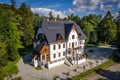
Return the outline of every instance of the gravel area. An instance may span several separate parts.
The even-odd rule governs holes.
[[[31,54],[25,56],[21,58],[17,64],[19,71],[19,73],[14,77],[21,76],[23,80],[53,80],[56,76],[58,79],[59,80],[67,80],[67,78],[74,76],[93,67],[94,67],[108,60],[105,54],[106,53],[113,53],[111,52],[115,49],[111,47],[100,47],[98,48],[92,48],[96,51],[93,53],[88,52],[88,58],[86,62],[82,64],[78,65],[71,66],[63,65],[50,69],[37,70],[32,66],[30,64],[31,59],[30,58]],[[86,51],[88,50],[90,49],[86,49]],[[102,60],[101,58],[102,56]],[[84,67],[85,65],[85,69]]]

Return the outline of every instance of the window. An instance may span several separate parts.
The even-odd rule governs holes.
[[[63,44],[63,48],[65,48],[65,44]]]
[[[45,55],[42,55],[42,60],[45,60]]]
[[[53,58],[56,58],[56,54],[53,54]]]
[[[62,55],[59,53],[58,56],[59,57]]]
[[[62,58],[63,61],[65,58]]]
[[[54,63],[58,61],[56,60],[54,60]]]
[[[80,49],[82,49],[82,46],[80,46]]]
[[[72,39],[74,39],[74,35],[72,35]]]
[[[63,56],[65,56],[65,51],[63,51]]]
[[[71,43],[69,43],[69,49],[71,47]]]
[[[77,47],[77,42],[75,44]]]
[[[49,61],[50,57],[48,53],[46,56],[47,57],[47,61]]]
[[[81,39],[80,41],[80,46],[81,44]]]
[[[53,50],[55,50],[55,45],[53,45]]]
[[[48,52],[47,51],[47,49],[44,49],[44,53]]]
[[[58,44],[58,49],[60,49],[60,44]]]
[[[48,57],[46,58],[49,58],[49,54],[45,55]]]
[[[61,59],[57,60],[60,61],[61,61]]]

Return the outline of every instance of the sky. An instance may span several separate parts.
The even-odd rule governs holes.
[[[104,16],[106,12],[106,11],[110,10],[112,12],[113,16],[116,16],[120,10],[120,0],[15,0],[16,2],[17,7],[19,7],[23,2],[30,6],[33,13],[36,13],[40,15],[41,16],[47,16],[47,17],[49,16],[49,12],[52,11],[54,17],[55,17],[59,14],[61,18],[63,18],[73,13],[74,15],[78,15],[80,18],[86,15],[89,15],[91,13],[100,15],[98,14],[102,14]],[[0,3],[3,3],[10,4],[10,0],[0,0]]]

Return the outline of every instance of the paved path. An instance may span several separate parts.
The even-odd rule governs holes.
[[[116,64],[112,66],[107,69],[100,72],[92,75],[82,80],[120,80],[120,63],[116,63]]]
[[[63,65],[50,69],[36,70],[35,70],[33,66],[29,65],[30,61],[31,61],[30,56],[30,54],[25,56],[19,60],[19,62],[17,64],[19,71],[18,75],[16,76],[21,76],[23,80],[53,80],[53,77],[54,79],[56,75],[57,77],[58,75],[59,79],[64,80],[68,78],[69,77],[75,76],[76,75],[95,66],[104,62],[109,59],[105,58],[107,57],[105,56],[102,55],[105,55],[104,51],[105,52],[109,53],[113,53],[112,52],[114,49],[107,47],[108,48],[104,47],[100,47],[102,48],[93,48],[95,49],[95,53],[89,53],[87,61],[85,63],[78,65],[71,66]],[[103,56],[104,57],[104,59],[100,59],[100,55]],[[92,57],[93,54],[95,57],[94,59],[90,57]],[[85,70],[84,71],[83,66],[85,66]],[[92,63],[92,65],[89,64]],[[98,62],[95,61],[97,60]]]

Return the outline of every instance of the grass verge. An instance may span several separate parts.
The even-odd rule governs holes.
[[[114,64],[115,62],[111,60],[108,60],[108,61],[104,63],[93,68],[89,70],[79,74],[79,75],[72,77],[71,80],[79,80],[91,74],[91,73],[95,73],[95,72],[100,70],[98,69],[105,69]]]
[[[22,80],[22,78],[21,77],[17,77],[12,80]]]
[[[42,70],[42,68],[40,67],[35,67],[36,70]]]
[[[17,60],[13,62],[8,62],[6,66],[2,68],[2,70],[0,72],[1,76],[0,74],[0,80],[3,80],[5,76],[8,76],[12,74],[17,74],[19,72],[17,67],[16,64],[19,60],[20,59],[20,55]]]

